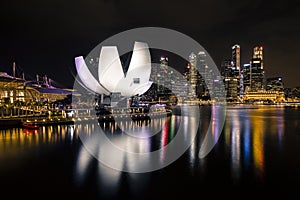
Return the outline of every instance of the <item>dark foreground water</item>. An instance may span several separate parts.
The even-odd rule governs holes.
[[[184,140],[192,142],[192,146],[187,149],[179,159],[162,169],[147,173],[131,173],[118,171],[104,165],[95,158],[111,158],[115,168],[123,168],[128,171],[137,169],[142,165],[147,166],[152,165],[154,161],[149,157],[141,160],[135,160],[127,153],[115,155],[111,152],[106,152],[102,149],[103,145],[94,138],[98,125],[93,123],[42,127],[36,131],[25,130],[19,128],[4,130],[0,130],[0,191],[1,199],[6,195],[10,198],[47,199],[51,198],[60,199],[151,199],[180,197],[201,199],[218,197],[225,198],[230,197],[238,199],[268,197],[281,197],[286,198],[299,195],[300,187],[300,109],[267,106],[253,107],[228,107],[225,124],[219,139],[216,144],[206,157],[200,159],[198,154],[206,132],[210,127],[211,115],[214,120],[214,107],[201,106],[198,134],[194,129],[193,121],[185,121],[186,116],[173,116],[166,119],[156,119],[149,122],[130,122],[119,124],[119,128],[114,124],[101,124],[102,129],[114,145],[121,146],[128,152],[152,152],[168,146],[177,135],[181,122],[184,129]],[[164,128],[153,137],[144,139],[140,142],[127,138],[121,130],[133,130],[131,137],[136,138],[134,134],[147,136],[150,127],[155,129]],[[168,151],[160,151],[157,158],[163,163],[168,155]],[[84,142],[85,145],[96,146],[91,150],[86,150],[83,144],[84,139],[90,139],[91,143]],[[220,124],[213,120],[212,130],[217,130]]]

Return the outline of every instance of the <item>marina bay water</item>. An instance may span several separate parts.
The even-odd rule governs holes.
[[[40,199],[44,197],[57,198],[67,197],[71,199],[88,199],[92,198],[107,199],[115,198],[126,199],[149,199],[182,195],[188,198],[194,195],[204,198],[205,195],[241,198],[248,197],[275,196],[282,195],[286,197],[297,194],[297,189],[300,179],[300,110],[296,108],[273,106],[257,106],[244,105],[240,106],[227,106],[226,120],[220,137],[213,149],[205,158],[200,159],[198,155],[202,142],[211,120],[215,118],[214,113],[217,106],[200,106],[200,120],[198,130],[193,132],[189,129],[193,126],[193,120],[183,120],[184,116],[176,115],[169,116],[164,119],[154,119],[150,124],[148,120],[132,122],[128,121],[118,126],[114,123],[85,123],[73,125],[63,125],[43,126],[36,130],[28,130],[20,128],[4,129],[0,131],[0,191],[7,194],[11,197],[28,197],[32,199]],[[114,170],[98,161],[95,157],[91,155],[83,145],[79,134],[83,132],[92,137],[96,126],[100,126],[110,140],[115,144],[122,144],[123,148],[133,152],[141,152],[154,151],[162,148],[169,144],[173,139],[179,126],[179,121],[183,123],[184,131],[184,140],[191,140],[192,145],[187,149],[179,159],[162,169],[147,173],[131,173]],[[147,134],[148,126],[161,126],[165,127],[151,138],[144,138],[142,142],[135,142],[124,138],[124,130],[139,129],[133,134]],[[121,155],[113,155],[120,166],[132,167],[137,163],[125,154]],[[166,151],[161,151],[159,158],[163,160],[167,155]],[[144,165],[151,165],[151,158],[143,160]],[[214,123],[212,128],[217,129],[220,124]],[[110,152],[105,152],[106,156],[110,156]]]

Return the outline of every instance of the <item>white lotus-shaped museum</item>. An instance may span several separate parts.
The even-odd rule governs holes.
[[[131,59],[128,70],[125,77],[119,55],[119,54],[116,46],[103,46],[100,53],[98,69],[98,73],[99,81],[97,81],[88,68],[82,56],[75,58],[76,69],[79,77],[84,85],[89,89],[96,93],[109,95],[112,93],[121,93],[122,96],[129,97],[136,95],[140,95],[146,92],[150,87],[152,83],[149,81],[151,72],[151,59],[149,49],[147,43],[139,42],[135,42]]]

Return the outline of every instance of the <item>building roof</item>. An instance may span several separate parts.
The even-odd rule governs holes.
[[[7,82],[13,81],[20,82],[24,82],[24,81],[23,79],[14,77],[9,75],[5,72],[0,72],[0,81]]]
[[[67,89],[52,88],[50,87],[46,88],[40,87],[32,87],[36,90],[41,93],[55,94],[68,95],[72,94],[72,91]]]
[[[0,72],[0,81],[5,82],[20,82],[25,83],[26,87],[28,88],[28,87],[33,89],[41,93],[55,94],[68,95],[72,94],[74,90],[70,89],[65,89],[57,88],[53,86],[44,84],[41,80],[41,82],[24,80],[23,79],[14,77],[9,75],[5,72]]]

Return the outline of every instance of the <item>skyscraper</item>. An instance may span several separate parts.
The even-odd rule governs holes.
[[[251,64],[244,64],[242,68],[241,72],[243,79],[243,94],[245,91],[249,91],[251,88]]]
[[[235,44],[232,48],[232,56],[233,68],[234,68],[239,71],[240,71],[240,66],[241,68],[240,61],[240,46],[236,44],[236,46]]]
[[[265,77],[263,61],[263,47],[261,46],[255,46],[253,52],[253,56],[251,60],[251,91],[255,91],[264,90],[265,88]]]
[[[224,82],[225,89],[226,93],[226,99],[229,101],[237,101],[239,93],[238,89],[239,87],[239,80],[237,75],[236,74],[236,66],[235,68],[233,62],[231,59],[227,59],[222,62],[221,69],[221,74],[223,78]]]
[[[221,69],[221,75],[223,79],[224,84],[226,93],[226,97],[228,101],[238,101],[240,95],[241,97],[243,90],[240,89],[243,88],[241,77],[241,63],[240,47],[237,43],[236,45],[232,46],[231,57],[231,59],[227,59],[222,62]]]
[[[197,57],[195,53],[192,52],[189,57],[189,66],[190,64],[189,73],[189,80],[192,91],[191,90],[189,96],[192,98],[196,98],[197,96],[197,92],[198,78],[197,61]]]
[[[212,70],[207,64],[206,58],[207,59],[206,54],[204,51],[200,51],[197,55],[197,64],[199,71],[198,79],[199,81],[198,85],[198,89],[197,93],[200,98],[201,99],[205,100],[209,99],[210,95],[210,92],[208,88],[213,86],[213,82],[212,77],[213,77]]]
[[[173,71],[172,73],[172,68],[168,67],[168,57],[164,56],[161,56],[160,60],[160,64],[156,79],[157,83],[157,93],[158,97],[161,97],[167,99],[170,94],[171,94],[172,90],[172,82],[171,78]]]
[[[168,95],[171,91],[171,84],[172,86],[170,75],[171,72],[169,67],[168,66],[168,57],[164,56],[161,56],[159,61],[160,63],[161,64],[152,66],[150,80],[153,81],[154,84],[152,88],[151,95],[156,100],[163,98],[168,96]]]
[[[232,46],[232,72],[236,80],[237,78],[238,82],[238,89],[237,87],[238,95],[241,96],[242,96],[243,90],[242,78],[241,73],[241,50],[240,45],[236,44],[237,45]]]
[[[253,58],[260,58],[263,62],[263,46],[255,46],[253,50]]]
[[[186,68],[184,74],[179,73],[178,71],[174,71],[172,74],[171,78],[172,86],[172,96],[176,96],[178,102],[183,102],[186,100],[188,100],[189,94],[189,83],[188,85],[189,77],[189,68]],[[190,66],[189,64],[188,67]]]

